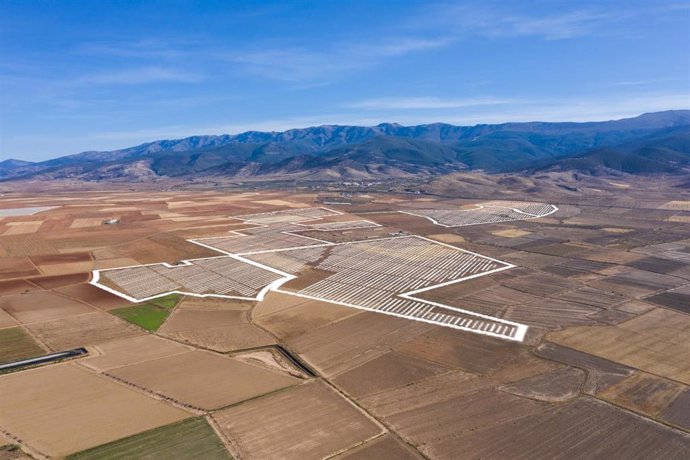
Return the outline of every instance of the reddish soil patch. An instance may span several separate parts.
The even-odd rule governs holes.
[[[37,256],[31,256],[30,259],[37,265],[49,265],[80,262],[87,262],[91,261],[91,257],[89,253],[85,252],[76,252],[77,253],[43,255]]]
[[[74,274],[62,275],[31,278],[30,281],[44,289],[48,290],[65,286],[84,283],[88,281],[91,273],[76,273]]]
[[[25,280],[11,280],[7,281],[0,281],[0,296],[19,294],[31,291],[38,290],[36,286]]]
[[[105,310],[109,310],[129,306],[129,302],[108,292],[89,284],[78,284],[55,289],[56,291],[73,298],[81,300],[94,306]]]
[[[333,458],[340,460],[369,460],[373,459],[382,460],[420,460],[424,458],[411,447],[406,445],[389,435],[385,435],[356,448],[349,450],[342,454]]]
[[[0,258],[0,279],[23,278],[39,275],[41,274],[27,257],[7,257],[5,258]]]

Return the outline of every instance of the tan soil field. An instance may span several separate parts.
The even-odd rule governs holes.
[[[510,385],[500,387],[501,390],[520,396],[543,401],[556,402],[561,402],[569,400],[577,396],[581,388],[585,381],[586,374],[581,370],[575,368],[567,367],[555,371],[518,381]]]
[[[99,344],[91,347],[97,354],[84,358],[78,362],[83,365],[98,371],[106,371],[120,367],[144,362],[191,351],[191,348],[178,343],[151,335],[144,335],[135,337]]]
[[[101,312],[95,312],[38,323],[33,323],[27,326],[36,335],[54,350],[63,350],[106,342],[121,338],[132,337],[146,334],[142,330],[121,320],[114,316]]]
[[[161,401],[156,400],[70,364],[48,366],[0,376],[0,426],[33,448],[46,455],[58,457],[92,447],[149,429],[187,418],[190,414]]]
[[[439,234],[434,234],[428,235],[429,238],[445,243],[449,244],[460,243],[464,243],[465,239],[461,236],[456,234],[448,233],[443,233]]]
[[[93,313],[95,309],[83,303],[56,294],[51,292],[40,291],[22,294],[0,297],[0,307],[22,323],[31,323],[54,320],[87,313]]]
[[[241,458],[254,459],[277,458],[286,459],[323,458],[364,441],[381,433],[381,428],[360,411],[323,383],[313,382],[217,412],[213,416],[222,431],[229,439],[232,447],[231,452],[235,452]]]
[[[8,313],[4,311],[4,310],[0,308],[0,328],[4,328],[14,326],[18,324],[19,324],[17,320]]]
[[[681,394],[686,387],[677,383],[641,372],[636,372],[631,376],[597,394],[597,396],[612,402],[617,405],[652,416],[656,416],[667,407]]]
[[[337,376],[333,381],[336,385],[350,395],[358,399],[374,394],[403,386],[446,372],[448,368],[428,361],[391,351]]]
[[[532,234],[528,231],[517,229],[507,229],[505,230],[490,232],[494,235],[507,238],[517,238]]]
[[[277,199],[271,200],[264,200],[252,201],[252,203],[262,204],[280,207],[298,208],[302,208],[308,206],[302,203],[298,203]]]
[[[675,200],[677,201],[670,201],[661,206],[662,209],[677,210],[690,211],[690,201],[681,201]]]
[[[193,351],[186,353],[160,358],[155,360],[122,367],[109,372],[118,378],[185,404],[204,409],[216,409],[296,384],[300,380],[278,373],[205,351]]]
[[[384,435],[369,442],[361,446],[349,450],[333,458],[340,460],[369,460],[373,459],[380,460],[421,460],[423,457],[406,445],[389,435]]]
[[[263,330],[249,323],[244,310],[223,310],[177,309],[168,319],[159,330],[161,334],[199,346],[221,352],[225,352],[274,344],[276,340]]]
[[[77,228],[94,227],[102,225],[102,224],[105,219],[101,217],[91,217],[89,218],[78,218],[74,219],[70,225],[70,228]]]
[[[35,267],[27,257],[4,257],[0,259],[0,280],[5,279],[22,278],[41,275],[37,268]]]
[[[423,323],[368,312],[364,312],[358,315],[330,324],[304,334],[293,339],[287,340],[287,344],[316,369],[326,376],[331,377],[377,357],[385,353],[394,347],[434,327]]]
[[[262,302],[258,304],[252,312],[253,322],[270,331],[282,340],[288,340],[332,323],[361,314],[361,310],[324,302],[318,301],[277,293],[271,293]]]
[[[43,274],[47,276],[63,275],[70,274],[87,272],[95,268],[94,262],[90,261],[88,262],[82,262],[66,263],[46,265],[39,265],[38,267]]]
[[[22,222],[9,222],[5,224],[9,227],[2,235],[4,236],[15,235],[19,235],[35,233],[43,223],[43,221],[24,221]]]
[[[550,340],[565,346],[579,350],[677,381],[690,385],[690,362],[687,358],[690,354],[690,316],[663,309],[656,309],[616,326],[592,327],[577,327],[549,334]]]

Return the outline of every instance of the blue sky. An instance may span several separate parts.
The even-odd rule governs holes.
[[[606,120],[673,108],[690,108],[690,1],[675,1],[447,1],[198,1],[194,2],[60,1],[3,0],[0,4],[0,160],[11,158],[41,160],[87,150],[110,150],[157,139],[258,130],[278,130],[324,124],[430,123],[439,121],[460,124],[542,120]]]

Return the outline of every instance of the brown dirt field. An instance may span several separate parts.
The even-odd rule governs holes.
[[[309,268],[302,271],[297,278],[290,280],[284,284],[283,284],[281,288],[286,290],[297,291],[301,290],[317,282],[334,275],[334,272],[327,271],[314,268]]]
[[[36,291],[22,294],[0,297],[0,307],[23,324],[30,323],[48,321],[56,319],[64,318],[76,315],[94,312],[94,308],[80,302],[46,291]]]
[[[99,270],[112,268],[116,268],[130,266],[139,264],[139,262],[133,259],[127,258],[110,258],[108,259],[102,259],[94,261],[93,269],[97,269]]]
[[[690,411],[687,410],[690,405],[690,389],[687,389],[677,397],[666,409],[661,415],[661,418],[667,421],[690,431]]]
[[[457,458],[459,451],[465,458],[482,458],[467,451],[456,439],[464,434],[509,421],[514,424],[517,419],[542,411],[545,404],[486,388],[482,390],[481,385],[472,381],[458,384],[459,388],[449,389],[431,398],[424,397],[433,387],[431,380],[413,391],[411,387],[404,387],[394,392],[382,393],[380,397],[361,401],[364,405],[386,421],[401,436],[430,458]],[[451,379],[446,378],[444,388],[450,383]],[[516,438],[512,438],[513,446]]]
[[[235,326],[248,323],[244,311],[240,310],[226,310],[176,309],[161,328],[161,332],[169,333],[205,329],[216,327],[231,326]]]
[[[461,303],[456,302],[452,302],[452,297],[448,296],[445,301],[451,305],[457,305],[472,311],[493,316],[500,316],[507,306],[514,305],[518,305],[518,307],[539,301],[541,298],[504,286],[496,286],[466,296],[462,298]],[[425,297],[429,295],[435,295],[434,290],[424,293]],[[459,285],[464,283],[458,283]]]
[[[143,239],[134,241],[127,245],[118,247],[118,251],[121,257],[137,260],[141,264],[161,262],[175,263],[180,260],[216,256],[220,253],[189,242],[172,234],[160,234]]]
[[[589,317],[601,311],[599,308],[585,305],[578,303],[553,299],[545,299],[538,302],[526,305],[514,305],[508,308],[505,318],[511,320],[521,323],[551,329],[555,329],[565,326],[587,325],[596,323]]]
[[[188,418],[191,414],[144,395],[70,364],[48,366],[0,376],[0,426],[33,448],[48,456],[59,457],[121,438],[146,430]]]
[[[91,273],[76,273],[66,275],[50,276],[31,278],[30,281],[42,288],[48,290],[71,285],[84,283],[88,282]]]
[[[394,347],[412,339],[418,335],[435,327],[424,323],[372,313],[365,312],[322,327],[286,341],[287,345],[297,352],[311,365],[325,375],[331,377],[377,357],[385,353]]]
[[[28,334],[20,327],[11,327],[0,330],[0,363],[5,363],[20,359],[43,355],[47,352]]]
[[[323,302],[311,300],[279,293],[270,293],[262,302],[258,303],[252,312],[252,317],[254,322],[270,331],[282,340],[288,340],[332,323],[361,314],[361,310]]]
[[[0,308],[0,328],[4,328],[14,326],[19,324],[17,320],[8,313],[6,312]]]
[[[529,350],[523,345],[498,339],[446,328],[435,328],[401,345],[396,349],[407,355],[424,359],[451,368],[460,369],[477,374],[489,374],[497,371],[529,355]]]
[[[420,449],[431,457],[450,458],[459,451],[469,458],[495,459],[510,458],[622,458],[636,459],[657,458],[679,459],[684,458],[690,446],[690,437],[598,401],[589,399],[578,399],[570,403],[552,408],[544,406],[528,413],[515,407],[514,401],[493,408],[500,416],[491,413],[485,420],[481,413],[476,416],[463,405],[454,406],[456,412],[463,415],[470,422],[458,421],[458,425],[450,425],[454,428],[453,436],[446,436],[421,427],[415,427],[413,439],[418,439],[423,443]],[[480,401],[471,401],[467,404],[482,411],[489,409],[479,395],[472,395]]]
[[[23,278],[41,275],[37,268],[35,267],[27,257],[5,257],[0,259],[0,279]]]
[[[554,276],[543,274],[535,274],[506,280],[501,283],[511,288],[536,296],[545,296],[554,295],[569,290],[581,287],[580,283]]]
[[[671,404],[671,403],[686,387],[681,384],[640,372],[636,372],[631,376],[599,393],[597,396],[613,403],[650,416],[654,417]]]
[[[591,315],[589,315],[589,318],[594,320],[600,322],[608,324],[613,325],[619,324],[633,318],[637,315],[617,310],[612,309],[610,310],[602,310]]]
[[[160,358],[155,360],[114,369],[111,374],[121,379],[186,404],[203,409],[216,409],[296,384],[301,380],[212,353],[201,351],[193,351],[186,353]]]
[[[456,234],[450,233],[443,233],[439,234],[434,234],[428,235],[429,238],[445,243],[449,244],[460,243],[464,243],[465,239],[461,236]]]
[[[595,394],[617,383],[631,375],[634,371],[632,368],[588,354],[558,345],[551,343],[544,343],[537,348],[536,355],[585,370],[587,373],[587,380],[582,390],[590,394]]]
[[[221,352],[226,352],[274,344],[276,340],[263,330],[247,322],[245,310],[223,310],[177,309],[168,319],[159,330],[160,333],[195,345]]]
[[[575,327],[549,334],[549,339],[556,343],[579,350],[674,380],[690,385],[690,362],[687,358],[690,354],[690,316],[663,309],[656,309],[616,326],[592,327]]]
[[[501,390],[515,395],[543,401],[554,402],[561,402],[569,400],[577,396],[581,387],[585,381],[586,374],[577,368],[566,367],[555,371],[521,380],[510,385],[500,387]]]
[[[615,307],[618,311],[619,310],[637,315],[645,313],[655,308],[655,306],[651,304],[642,301],[634,300],[622,304]]]
[[[333,381],[341,389],[356,398],[362,398],[380,392],[406,385],[447,371],[448,368],[428,361],[392,351],[337,376]]]
[[[17,294],[21,294],[26,292],[38,290],[36,286],[25,280],[11,280],[7,281],[0,281],[0,296],[10,295]]]
[[[178,310],[194,309],[203,310],[212,310],[216,309],[221,310],[249,310],[256,304],[253,302],[233,299],[211,298],[202,298],[189,296],[184,298],[177,306]]]
[[[35,265],[43,265],[66,264],[78,262],[91,262],[91,257],[89,253],[81,252],[65,254],[56,254],[36,256],[31,256],[30,258]]]
[[[159,331],[170,337],[193,345],[223,353],[245,349],[270,345],[276,343],[275,339],[261,329],[249,324],[244,324],[240,325],[181,331],[173,333],[166,333],[163,331]]]
[[[221,430],[229,438],[234,454],[240,458],[254,459],[273,458],[290,459],[323,458],[373,437],[381,432],[381,428],[337,393],[321,382],[312,382],[294,388],[223,410],[213,415]]]
[[[106,342],[121,338],[138,336],[145,334],[142,330],[121,320],[114,316],[101,312],[95,312],[62,319],[58,319],[40,323],[33,323],[27,326],[36,335],[54,350],[62,350]]]
[[[55,291],[73,298],[77,299],[104,310],[109,310],[117,308],[122,308],[131,305],[128,301],[114,295],[90,284],[78,284],[55,289]]]
[[[80,360],[80,364],[84,365],[98,371],[107,371],[116,368],[148,361],[187,352],[191,350],[190,348],[178,343],[151,335],[143,335],[143,336],[128,338],[100,344],[92,347],[98,354],[89,356]]]
[[[384,435],[361,446],[347,451],[333,458],[343,460],[404,460],[420,460],[424,458],[412,448],[402,443],[390,435]]]

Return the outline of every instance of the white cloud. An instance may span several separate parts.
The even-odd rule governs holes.
[[[149,66],[149,67],[123,69],[121,70],[105,71],[83,75],[75,80],[74,83],[79,84],[104,85],[130,85],[167,82],[193,83],[203,80],[203,76],[199,74],[168,67]]]
[[[346,107],[370,110],[384,110],[388,109],[405,110],[436,109],[447,109],[512,104],[519,101],[515,99],[491,98],[458,99],[450,98],[428,97],[394,97],[392,98],[387,98],[369,99],[356,102],[346,105]]]

